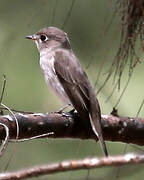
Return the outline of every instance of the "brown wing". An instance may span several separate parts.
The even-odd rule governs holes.
[[[94,90],[93,89],[88,79],[79,62],[75,56],[74,55],[72,51],[68,51],[61,49],[62,50],[57,50],[55,53],[55,61],[54,65],[56,74],[72,104],[79,114],[82,119],[84,119],[84,125],[88,125],[90,120],[90,122],[91,126],[94,132],[98,137],[100,141],[105,154],[107,156],[107,152],[105,144],[103,138],[101,126],[101,116],[99,104],[95,96]]]

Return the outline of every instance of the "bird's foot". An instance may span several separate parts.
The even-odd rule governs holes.
[[[73,114],[75,110],[74,108],[68,112],[71,114]]]
[[[57,111],[55,112],[61,114],[64,110],[71,106],[71,104],[69,104],[65,105],[65,106],[61,108]]]
[[[63,112],[61,113],[63,117],[68,117],[72,116],[75,111],[74,107],[73,109],[68,112]]]

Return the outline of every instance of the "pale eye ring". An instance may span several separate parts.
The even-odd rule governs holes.
[[[44,42],[48,40],[48,37],[45,35],[43,33],[40,37],[40,39],[43,43]]]

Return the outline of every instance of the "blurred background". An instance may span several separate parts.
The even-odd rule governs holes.
[[[87,73],[93,85],[96,83],[96,92],[102,85],[106,77],[110,66],[119,47],[120,35],[120,21],[119,14],[115,14],[116,1],[108,0],[101,0],[93,1],[79,0],[75,1],[69,0],[39,0],[23,1],[15,0],[11,1],[7,0],[0,0],[0,87],[3,83],[2,75],[6,74],[7,83],[3,101],[8,107],[20,110],[38,112],[50,112],[58,110],[61,106],[59,99],[47,88],[39,66],[39,55],[34,43],[25,39],[25,35],[30,35],[36,32],[40,29],[47,26],[55,26],[63,29],[68,35],[73,49]],[[88,157],[103,155],[99,144],[89,140],[85,141],[70,139],[44,139],[15,144],[9,144],[8,149],[1,159],[0,163],[1,171],[17,170],[21,168],[31,167],[33,165],[37,165],[71,159],[78,159]],[[140,179],[144,174],[142,170],[144,165],[139,165],[135,167],[131,166],[126,168],[102,168],[90,171],[88,177],[88,171],[84,170],[34,178],[33,179],[45,180],[64,179],[72,180],[77,179],[131,179],[131,175],[135,179]],[[125,92],[120,102],[117,107],[118,111],[121,116],[130,116],[135,117],[137,113],[144,96],[143,70],[144,66],[142,62],[135,67],[133,75]],[[113,79],[110,79],[98,95],[102,113],[109,114],[117,102],[128,79],[127,66],[125,69],[120,91],[115,90],[111,98],[106,101],[112,92],[113,86]],[[110,155],[122,154],[125,152],[131,152],[138,151],[137,147],[132,146],[121,143],[117,143],[107,142],[108,151]],[[138,116],[143,117],[143,109]],[[100,69],[102,74],[99,75]]]

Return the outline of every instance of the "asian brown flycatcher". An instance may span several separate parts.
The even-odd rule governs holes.
[[[95,134],[98,138],[100,142],[103,149],[105,155],[108,156],[106,146],[103,137],[102,129],[101,124],[101,114],[99,104],[95,94],[94,89],[91,84],[78,59],[75,55],[71,47],[67,34],[63,31],[55,27],[48,27],[41,30],[35,34],[25,37],[35,41],[37,47],[40,54],[40,66],[45,78],[46,82],[55,94],[58,95],[61,100],[66,104],[71,104],[76,110],[79,114],[82,119],[84,126],[90,126]]]

